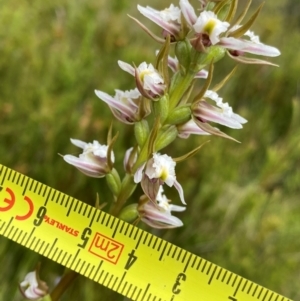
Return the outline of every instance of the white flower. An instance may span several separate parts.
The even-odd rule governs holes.
[[[127,72],[132,75],[136,78],[137,87],[143,96],[149,96],[149,95],[153,97],[160,96],[164,94],[165,87],[163,79],[156,69],[154,68],[152,64],[148,64],[145,62],[142,63],[136,68],[125,62],[119,60],[118,63],[121,69]]]
[[[23,296],[28,299],[36,301],[40,299],[48,294],[48,288],[47,284],[43,281],[40,280],[38,275],[38,271],[34,271],[29,273],[25,276],[25,278],[19,285],[20,290]]]
[[[249,53],[257,55],[261,55],[271,57],[275,57],[280,55],[280,51],[276,48],[272,46],[266,45],[260,42],[259,36],[255,35],[254,32],[249,30],[244,33],[244,38],[235,38],[230,36],[230,34],[241,27],[241,25],[234,25],[228,32],[228,36],[220,39],[219,45],[232,51],[236,51],[234,53],[235,56],[243,55],[245,53]]]
[[[137,7],[141,14],[142,14],[149,19],[161,27],[165,31],[173,36],[177,36],[180,30],[181,18],[181,10],[177,7],[172,4],[171,3],[170,7],[165,9],[161,11],[156,10],[148,6],[147,7],[143,7],[139,5]]]
[[[156,196],[158,192],[159,186],[165,183],[170,187],[174,186],[177,190],[179,194],[181,200],[184,205],[185,203],[184,196],[182,187],[176,179],[175,170],[176,163],[171,157],[166,154],[162,155],[158,153],[153,153],[153,158],[149,159],[147,163],[139,168],[134,175],[134,179],[135,183],[141,182],[141,185],[145,194],[153,201]]]
[[[87,143],[80,140],[75,139],[71,139],[72,144],[83,149],[83,153],[76,157],[72,155],[66,155],[62,158],[68,163],[74,166],[87,176],[98,178],[104,177],[110,170],[107,163],[107,157],[108,145],[101,145],[98,141],[94,140],[93,143]],[[111,161],[114,162],[114,154],[112,151],[111,156]]]
[[[193,111],[193,115],[200,121],[205,123],[210,121],[213,122],[218,123],[225,126],[236,129],[241,129],[243,124],[247,122],[247,120],[237,114],[233,113],[232,109],[228,103],[223,103],[223,99],[219,97],[217,93],[213,91],[209,90],[205,93],[204,97],[212,100],[216,102],[217,107],[210,104],[204,100],[199,101],[194,107]]]
[[[141,99],[141,95],[137,88],[127,91],[123,91],[116,89],[115,92],[115,96],[113,97],[104,92],[97,90],[95,90],[96,95],[108,105],[115,117],[119,120],[124,123],[131,124],[135,122],[138,118],[137,114],[139,107],[139,103]]]
[[[163,194],[163,189],[160,185],[156,199],[156,202],[149,201],[139,206],[138,209],[141,216],[141,220],[145,223],[154,228],[163,229],[179,227],[183,225],[182,221],[178,218],[172,215],[172,211],[180,212],[185,210],[185,207],[170,204],[170,200]]]
[[[213,45],[217,44],[220,41],[219,36],[221,33],[226,32],[228,28],[231,25],[227,22],[224,22],[218,19],[214,12],[210,11],[202,11],[193,26],[193,27],[196,33],[208,34],[210,40]]]

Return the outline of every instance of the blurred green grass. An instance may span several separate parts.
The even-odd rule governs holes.
[[[299,82],[300,72],[300,54],[298,50],[300,42],[299,5],[294,0],[274,1],[268,0],[253,29],[265,43],[278,47],[283,54],[275,60],[281,68],[240,65],[233,79],[220,93],[232,105],[234,110],[249,120],[242,131],[227,131],[242,143],[238,144],[213,137],[199,154],[177,168],[178,179],[183,184],[188,204],[187,210],[182,216],[185,227],[172,231],[154,231],[160,236],[178,245],[294,300],[299,300],[300,230],[300,140]],[[0,0],[0,123],[0,151],[1,163],[68,194],[92,204],[98,191],[102,200],[110,197],[103,181],[87,178],[63,162],[58,153],[73,153],[77,151],[69,141],[70,137],[88,141],[95,139],[104,142],[111,118],[110,110],[94,95],[93,89],[99,89],[112,94],[115,88],[126,89],[134,87],[133,79],[118,68],[117,60],[139,63],[143,61],[154,62],[154,52],[158,46],[127,17],[128,13],[142,20],[158,33],[159,29],[139,15],[136,9],[137,3],[163,9],[170,2],[150,1],[67,0],[35,1]],[[38,261],[42,261],[42,277],[51,287],[64,268],[1,237],[0,241],[0,263],[3,271],[0,276],[0,300],[22,300],[16,285]],[[81,276],[62,300],[118,300],[117,295]],[[116,165],[122,168],[123,152],[133,144],[131,128],[115,122],[114,129],[120,131],[116,154],[117,160]],[[192,137],[187,141],[177,141],[166,150],[170,155],[179,156],[208,139],[201,137]],[[216,82],[231,70],[235,63],[225,59],[216,65]],[[168,195],[176,201],[178,195],[167,189]],[[138,190],[132,198],[140,196]],[[253,1],[255,7],[260,1]]]

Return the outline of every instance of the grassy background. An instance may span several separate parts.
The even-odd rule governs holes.
[[[278,47],[283,54],[275,60],[281,68],[240,65],[234,78],[220,93],[233,106],[235,111],[249,120],[242,131],[227,131],[242,143],[238,144],[215,137],[199,154],[177,168],[178,179],[183,184],[188,204],[187,211],[181,216],[185,223],[185,227],[172,231],[159,231],[154,233],[219,265],[295,300],[299,300],[300,256],[300,158],[300,111],[299,95],[300,59],[299,47],[300,41],[299,4],[293,0],[272,1],[268,0],[254,28],[263,42]],[[75,149],[69,141],[70,137],[88,141],[95,139],[104,142],[111,117],[110,111],[94,94],[93,89],[99,89],[112,94],[115,88],[126,89],[134,87],[133,79],[117,67],[117,59],[138,64],[143,61],[154,62],[154,50],[159,47],[135,25],[126,15],[128,13],[142,20],[159,34],[159,29],[139,15],[136,9],[137,3],[162,9],[169,5],[167,1],[125,0],[112,1],[104,0],[49,0],[38,1],[0,0],[0,142],[0,153],[1,163],[55,188],[89,203],[94,203],[96,192],[102,200],[110,196],[105,189],[105,181],[87,178],[66,164],[57,154],[74,153]],[[0,236],[0,263],[3,271],[0,276],[0,300],[22,300],[16,285],[38,261],[42,261],[42,277],[51,287],[56,278],[63,272],[63,268]],[[110,291],[84,278],[79,278],[62,300],[124,300]],[[121,169],[124,150],[132,145],[132,128],[115,122],[115,130],[121,132],[117,143],[116,164]],[[178,140],[167,151],[170,155],[179,156],[208,139],[201,137],[192,137],[187,141]],[[234,65],[228,58],[216,64],[216,80],[229,72]],[[170,189],[168,196],[177,201],[177,195]],[[254,8],[260,1],[254,1]],[[133,196],[138,197],[140,190]]]

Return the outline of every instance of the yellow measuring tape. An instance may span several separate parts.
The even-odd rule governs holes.
[[[235,301],[292,301],[284,297],[174,245],[108,214],[4,166],[0,164],[0,234],[113,290],[133,300],[142,301],[220,301],[230,300]]]

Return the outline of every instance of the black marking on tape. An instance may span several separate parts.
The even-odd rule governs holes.
[[[145,298],[148,291],[151,285],[149,284],[151,283],[148,283],[144,291],[144,293],[142,297],[141,301],[144,301],[144,297]]]
[[[211,269],[212,265],[212,264],[211,262],[206,273],[208,275]]]
[[[4,169],[4,173],[2,178],[1,185],[2,186],[4,182],[6,177],[7,169],[6,167],[2,166],[1,171],[1,175]]]
[[[95,279],[98,274],[101,267],[103,263],[103,261],[101,260],[97,268],[93,277],[90,278],[93,279],[95,282],[96,280]]]
[[[258,286],[257,284],[252,295],[253,296],[255,296]]]
[[[19,181],[20,181],[22,175],[19,173],[18,172],[18,177],[16,181],[16,184],[19,185]]]
[[[52,197],[50,199],[51,201],[55,201],[56,203],[60,200],[56,198],[56,196],[57,190],[53,189],[52,190],[53,194],[52,192]]]
[[[118,293],[120,288],[120,287],[127,273],[127,272],[126,270],[123,274],[122,278],[121,278],[118,286],[116,290]]]
[[[139,232],[139,228],[138,227],[134,227],[136,230],[134,235],[134,239],[135,241]]]
[[[209,286],[210,285],[214,277],[216,271],[218,267],[216,264],[215,267],[212,273],[208,282]]]
[[[31,183],[29,188],[27,189],[30,191],[32,191],[32,187],[35,181],[32,179],[31,178]]]
[[[123,293],[123,292],[127,285],[127,281],[125,281],[125,283],[121,292],[122,295]]]
[[[29,246],[27,247],[30,249],[32,249],[32,246],[36,238],[35,236],[34,236]]]
[[[42,242],[39,248],[38,253],[42,254],[40,253],[43,253],[41,251],[45,243],[45,241],[42,241]]]
[[[73,210],[75,212],[76,212],[78,204],[79,204],[79,201],[76,199],[73,200],[76,202],[75,207]]]
[[[83,275],[86,275],[89,267],[90,267],[90,263],[89,262],[86,268],[84,273],[83,271]],[[83,267],[82,265],[82,267],[81,270]],[[85,261],[84,262],[85,264]]]
[[[73,270],[77,272],[79,272],[77,269],[81,260],[80,258],[79,258],[76,264],[74,269]]]
[[[91,275],[95,267],[96,266],[92,266],[92,267],[88,276],[87,277],[91,279]]]
[[[188,258],[187,263],[185,265],[183,272],[185,273],[188,267],[189,267],[190,261],[193,255],[192,253],[188,253],[190,254]]]
[[[203,273],[207,264],[207,261],[205,261],[201,271]]]
[[[7,238],[12,239],[9,237],[11,233],[14,228],[13,224],[11,228],[10,226],[10,230],[7,235]]]
[[[98,283],[102,283],[100,280],[104,272],[104,271],[103,269],[99,275],[98,279],[97,280]]]
[[[162,242],[165,242],[163,249],[159,258],[159,261],[163,260],[162,259],[167,246],[167,242],[162,240]]]
[[[10,225],[12,222],[14,218],[12,217],[9,221],[2,235],[5,236],[7,236],[5,234],[8,229],[10,226]]]
[[[154,237],[152,234],[150,237],[150,239],[148,243],[148,247],[150,247],[152,240]]]
[[[158,237],[155,237],[155,241],[153,247],[154,250],[156,245],[156,244],[158,240]]]
[[[137,301],[142,291],[142,289],[140,289],[137,295],[136,299]]]
[[[60,204],[62,206],[63,206],[66,195],[62,193],[59,194],[63,197],[62,198]]]
[[[19,230],[20,229],[16,228],[14,233],[12,237],[11,238],[14,242],[15,240],[15,236]]]
[[[105,226],[108,227],[110,220],[112,216],[110,215],[108,215],[108,219]]]
[[[185,249],[184,251],[184,255],[181,261],[183,264],[185,260],[188,253]]]
[[[25,244],[24,244],[27,248],[27,244],[28,244],[31,237],[35,231],[36,227],[34,227],[31,231]]]
[[[131,238],[134,230],[135,228],[136,227],[132,227],[130,224],[131,228],[131,230],[129,236]]]
[[[238,292],[239,288],[243,281],[243,279],[244,278],[240,277],[240,280],[237,286],[233,295],[234,296],[236,296],[237,292]]]
[[[131,290],[132,284],[130,284],[126,294],[127,297],[128,295]]]
[[[67,208],[69,203],[70,199],[74,199],[70,196],[67,196],[67,198],[66,202],[64,206]]]
[[[93,208],[95,212],[96,210],[97,209],[91,206],[88,206],[90,209],[88,213],[87,218],[90,218],[90,216],[93,210]],[[95,214],[95,213],[94,212],[94,214]]]
[[[218,280],[222,272],[222,268],[220,268],[220,270],[216,278]]]
[[[169,256],[173,247],[173,244],[169,244],[169,247],[167,252],[167,256]]]
[[[160,249],[164,241],[161,239],[160,238],[160,243],[158,247],[157,251],[160,251]]]
[[[137,287],[135,286],[130,297],[128,297],[132,299],[136,291]]]
[[[111,275],[111,276],[107,284],[107,287],[110,288],[110,284],[113,279],[114,279],[114,275]]]
[[[228,285],[230,282],[232,275],[233,275],[231,271],[228,279],[226,283]]]
[[[274,293],[273,291],[268,301],[271,301],[272,298],[274,294]]]
[[[37,181],[35,181],[35,185],[33,189],[33,191],[35,194],[38,187],[38,185],[42,184]]]
[[[113,229],[114,225],[116,221],[116,218],[112,218],[112,220],[109,227],[111,229]]]
[[[85,202],[77,202],[80,203],[80,206],[78,210],[78,213],[81,214],[81,211],[83,207],[84,203]]]
[[[57,258],[53,260],[55,260],[57,262],[59,262],[59,259],[63,252],[63,250],[62,248],[58,254]],[[57,249],[58,249],[58,248],[57,247]]]
[[[263,301],[264,301],[267,296],[269,291],[266,291],[266,292],[262,300]]]
[[[138,248],[143,236],[145,232],[144,231],[140,231],[137,227],[138,230],[137,233],[140,233],[137,243],[135,247],[137,249]]]
[[[45,256],[49,258],[52,251],[58,240],[58,238],[55,238],[55,239],[52,244],[47,255]]]
[[[89,227],[91,227],[93,223],[95,217],[98,210],[96,210],[96,209],[92,207],[90,208],[94,209],[92,218],[91,219],[89,225]]]
[[[23,191],[22,195],[24,196],[26,192],[29,180],[31,179],[27,177],[26,178],[26,182],[24,186],[21,184],[22,188],[23,186]]]
[[[238,278],[238,275],[235,275],[235,277],[233,281],[232,286],[233,287],[235,283],[237,278]]]
[[[13,170],[11,169],[9,169],[9,173],[7,179],[9,182],[10,180],[10,178]]]
[[[75,262],[75,261],[77,258],[81,250],[79,249],[78,249],[74,257],[70,266],[70,269],[72,269],[72,267]]]
[[[66,216],[70,216],[69,215],[72,209],[72,207],[74,203],[75,199],[73,198],[72,197],[71,203],[68,209]]]
[[[126,227],[124,235],[127,236],[127,232],[129,228],[130,224],[126,224],[127,227]]]
[[[119,225],[121,221],[118,219],[117,218],[117,223],[114,229],[112,236],[112,238],[114,238],[117,232]]]
[[[259,299],[264,289],[263,287],[262,287],[259,293],[257,298]]]
[[[191,266],[193,269],[194,267],[194,266],[198,258],[198,257],[194,255],[194,260]]]
[[[85,203],[85,208],[83,212],[83,216],[86,216],[87,208],[89,207],[85,202],[84,205]],[[89,217],[89,216],[88,215],[88,217]]]

